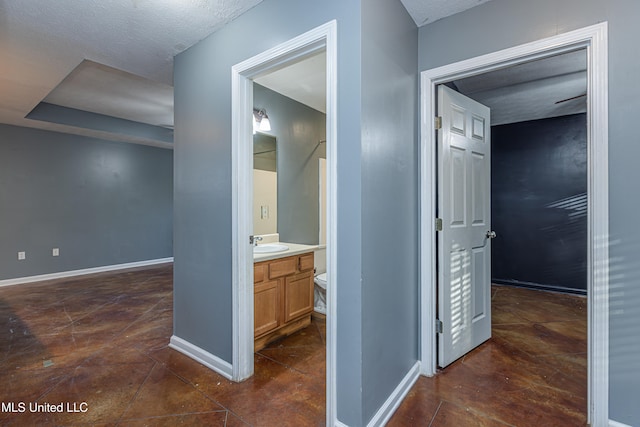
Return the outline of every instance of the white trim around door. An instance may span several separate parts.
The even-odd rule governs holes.
[[[252,202],[252,164],[252,133],[253,79],[313,53],[325,50],[327,88],[326,101],[327,187],[327,272],[328,276],[327,293],[327,359],[326,363],[327,377],[327,425],[335,425],[337,421],[336,380],[336,362],[337,300],[335,294],[337,274],[337,107],[337,22],[334,20],[233,66],[232,71],[232,223],[232,279],[233,328],[232,379],[238,382],[253,375],[254,357],[253,273],[253,253],[249,238],[253,231]]]
[[[588,76],[588,260],[588,419],[592,426],[608,426],[609,379],[609,264],[608,241],[609,237],[608,196],[608,75],[607,22],[599,24],[512,48],[507,49],[422,72],[421,77],[421,144],[420,148],[421,246],[421,374],[430,376],[436,373],[435,309],[436,305],[436,261],[437,253],[435,229],[436,185],[436,148],[434,124],[436,109],[436,86],[439,84],[546,57],[583,48],[587,50]]]

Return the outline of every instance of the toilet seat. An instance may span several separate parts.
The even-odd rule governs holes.
[[[327,277],[326,273],[322,273],[320,274],[319,274],[315,277],[314,282],[321,288],[326,290],[326,285]]]

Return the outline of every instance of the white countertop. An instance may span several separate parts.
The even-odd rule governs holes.
[[[308,245],[292,243],[282,242],[276,242],[279,244],[285,245],[289,247],[289,249],[281,252],[263,253],[254,254],[254,262],[258,262],[276,259],[300,254],[314,251],[325,246],[323,245]]]

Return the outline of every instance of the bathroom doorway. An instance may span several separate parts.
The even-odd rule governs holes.
[[[422,107],[421,180],[422,184],[421,197],[421,266],[422,296],[421,303],[422,331],[422,374],[429,376],[434,375],[436,370],[436,348],[435,335],[429,331],[436,331],[436,262],[437,250],[435,246],[436,201],[435,134],[435,94],[437,85],[455,80],[579,49],[587,49],[588,88],[589,100],[587,109],[589,162],[588,171],[589,200],[588,239],[588,377],[588,419],[593,424],[604,424],[608,419],[608,301],[606,297],[608,290],[608,247],[602,243],[608,237],[607,84],[606,22],[580,30],[430,70],[422,72]]]
[[[335,377],[336,300],[335,295],[337,258],[335,242],[337,238],[336,209],[337,190],[336,173],[337,160],[335,155],[337,142],[336,107],[337,79],[336,22],[332,21],[326,24],[235,65],[232,70],[233,84],[232,100],[233,110],[232,136],[233,158],[233,226],[232,232],[234,245],[232,266],[233,272],[233,380],[240,381],[253,375],[254,363],[254,331],[253,210],[253,153],[254,83],[276,71],[323,53],[326,60],[324,71],[326,80],[325,99],[326,113],[325,138],[314,142],[326,149],[327,173],[327,202],[325,215],[327,235],[326,248],[327,289],[326,348],[326,414],[329,424],[336,420]],[[284,215],[284,211],[279,211],[278,216]],[[317,239],[319,224],[315,233]],[[280,193],[282,187],[278,184]]]

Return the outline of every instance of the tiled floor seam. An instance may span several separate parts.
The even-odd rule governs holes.
[[[440,400],[438,406],[434,412],[434,413],[429,423],[429,427],[435,427],[433,424],[438,413],[443,403],[443,400]]]
[[[509,423],[505,421],[495,417],[493,415],[480,411],[472,406],[464,405],[448,400],[444,400],[440,403],[445,402],[449,404],[454,405],[459,408],[461,408],[483,418],[489,419],[505,426],[506,427],[519,427]],[[432,427],[438,427],[437,425]]]
[[[136,391],[123,411],[117,419],[116,424],[120,424],[123,420],[123,417],[136,400],[140,392],[150,377],[154,369],[158,364],[158,362],[154,361],[154,363],[149,370],[144,380],[141,382]]]
[[[118,338],[122,337],[129,329],[137,323],[146,315],[154,309],[160,304],[161,304],[163,300],[167,298],[168,297],[163,297],[150,308],[144,312],[119,332],[119,333],[115,334],[109,342],[109,344]]]
[[[248,426],[246,427],[254,427],[254,424],[251,423],[243,417],[235,412],[229,409],[227,411],[227,421],[225,421],[225,427],[228,422],[228,419],[230,414],[234,416],[240,420]]]
[[[186,384],[190,386],[204,397],[216,404],[222,408],[226,411],[232,413],[239,418],[242,419],[239,415],[234,413],[232,410],[221,403],[195,385],[194,383],[170,368],[166,363],[158,361],[151,356],[146,355],[156,362],[156,364],[160,364],[164,368]],[[246,421],[243,419],[245,423]]]
[[[122,423],[126,423],[135,421],[152,420],[158,420],[163,419],[176,418],[184,416],[195,415],[204,415],[208,414],[221,413],[223,412],[228,413],[228,410],[217,410],[213,411],[206,411],[190,412],[178,414],[161,415],[136,418],[131,418],[124,420],[119,420],[117,423],[118,426]]]
[[[314,376],[302,371],[292,366],[282,362],[278,360],[258,352],[257,354],[258,354],[262,357],[280,365],[286,368],[305,376],[313,377]]]

